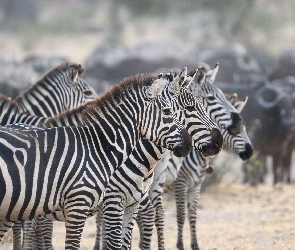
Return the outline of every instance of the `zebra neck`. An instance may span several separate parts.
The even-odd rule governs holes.
[[[48,82],[44,80],[32,86],[13,100],[13,103],[17,105],[22,112],[28,112],[29,114],[44,117],[48,117],[53,116],[65,110],[64,108],[60,106],[60,100],[59,102],[60,97],[58,92],[57,87],[53,82]],[[51,105],[54,103],[54,106]]]

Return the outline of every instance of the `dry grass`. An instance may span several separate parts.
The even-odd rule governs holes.
[[[237,184],[227,184],[223,183],[214,187],[209,188],[202,196],[199,203],[200,208],[198,211],[198,221],[197,225],[199,246],[204,250],[223,249],[248,250],[262,250],[266,249],[281,250],[294,249],[295,243],[295,215],[294,211],[295,203],[295,185],[285,185],[278,187],[274,187],[266,185],[262,185],[255,188]],[[176,249],[176,213],[173,194],[165,194],[164,201],[166,221],[165,234],[166,250]],[[88,219],[83,234],[81,245],[81,249],[92,249],[94,245],[95,235],[96,230],[95,225],[95,217]],[[59,222],[54,222],[54,237],[53,241],[55,250],[64,249],[64,224]],[[186,223],[184,230],[185,249],[190,249],[190,238],[188,224]],[[134,228],[133,249],[138,249],[137,245],[139,236],[137,227]],[[157,249],[156,234],[154,229],[152,245],[152,249]],[[0,245],[0,249],[12,249],[12,245],[7,242]]]

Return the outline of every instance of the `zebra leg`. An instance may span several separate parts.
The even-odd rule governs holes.
[[[157,230],[158,244],[158,248],[159,250],[163,250],[165,249],[164,242],[164,208],[162,202],[162,192],[161,195],[159,195],[155,201],[154,212],[155,210],[155,220],[154,222]]]
[[[120,249],[127,249],[125,250],[131,249],[132,233],[136,217],[137,217],[138,211],[138,205],[136,205],[134,206],[129,208],[125,208],[125,210],[122,225],[123,230],[122,237],[122,248]]]
[[[174,183],[175,197],[176,202],[177,222],[178,230],[177,243],[176,245],[178,249],[182,250],[184,249],[183,240],[183,228],[185,220],[185,206],[188,188],[186,184],[184,182],[176,180]]]
[[[52,240],[53,226],[53,222],[50,220],[43,217],[41,217],[36,219],[37,223],[37,227],[36,234],[38,249],[43,249],[40,247],[42,247],[49,250],[53,249]]]
[[[124,212],[124,208],[121,197],[117,196],[116,197],[112,197],[108,196],[108,199],[103,201],[103,214],[105,226],[106,236],[107,245],[107,249],[111,249],[113,250],[117,249],[121,249],[122,245],[122,224]]]
[[[24,221],[23,239],[23,249],[32,249],[32,245],[33,237],[35,236],[35,232],[37,225],[37,223],[35,219],[28,221]]]
[[[0,221],[0,241],[1,241],[6,232],[13,226],[14,222],[2,221]]]
[[[96,215],[96,234],[95,245],[93,249],[94,250],[100,250],[101,234],[102,224],[104,223],[103,220],[103,213],[102,211],[98,211]]]
[[[15,222],[12,228],[13,236],[13,250],[17,250],[22,249],[21,234],[22,226],[22,222],[18,221],[19,222]]]
[[[141,203],[139,208],[138,215],[136,218],[136,221],[139,227],[140,231],[140,237],[139,248],[142,249],[150,249],[152,233],[154,224],[154,220],[155,216],[154,209],[150,201],[149,196],[147,196]]]
[[[33,249],[45,249],[45,245],[44,240],[42,229],[43,218],[36,218],[34,219],[36,222],[35,235],[32,240],[32,243]],[[44,223],[46,223],[45,220]]]
[[[73,203],[67,203],[64,207],[64,212],[66,223],[65,221],[66,230],[65,249],[72,249],[70,250],[76,249],[78,250],[80,247],[81,238],[85,223],[89,213],[89,208],[90,206],[88,202],[84,200],[76,200],[78,199],[74,200],[73,199]],[[74,194],[78,197],[79,197],[78,193]]]
[[[194,187],[194,188],[187,193],[188,214],[188,219],[190,224],[191,242],[191,249],[195,250],[199,250],[199,248],[197,240],[197,233],[196,229],[197,215],[197,202],[200,196],[201,185],[200,184]]]

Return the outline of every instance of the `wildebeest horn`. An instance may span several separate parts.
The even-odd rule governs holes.
[[[255,98],[260,106],[264,108],[265,109],[269,109],[273,107],[281,100],[282,96],[282,94],[275,89],[270,87],[263,87],[259,89],[258,89],[256,93],[255,94]],[[263,99],[262,94],[266,91],[271,91],[276,94],[276,97],[271,101],[267,101]]]

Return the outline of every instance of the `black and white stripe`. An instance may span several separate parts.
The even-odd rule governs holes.
[[[4,127],[0,127],[0,160],[1,178],[0,211],[0,225],[1,238],[14,221],[30,219],[57,211],[64,211],[66,223],[66,249],[78,249],[81,235],[86,218],[95,212],[111,175],[114,171],[127,157],[131,152],[137,141],[142,136],[161,146],[180,152],[184,155],[188,153],[190,148],[185,149],[189,137],[182,129],[180,132],[172,116],[171,108],[162,96],[157,95],[162,90],[154,76],[139,75],[125,80],[113,88],[102,97],[83,106],[82,115],[83,127],[63,127],[47,129],[19,129]]]
[[[0,94],[0,108],[1,112],[0,117],[0,124],[2,125],[18,123],[22,123],[36,126],[46,118],[46,117],[55,115],[69,108],[73,108],[92,100],[98,96],[92,88],[81,76],[84,70],[80,64],[66,62],[59,65],[51,70],[39,80],[26,90],[24,91],[12,101],[4,96]],[[15,249],[21,248],[21,237],[20,224],[15,223],[13,230],[13,244]],[[30,245],[29,229],[30,227],[28,222],[26,222],[27,233],[24,233],[24,243],[29,242],[28,243]],[[34,231],[33,227],[30,232]],[[27,243],[23,246],[26,247]],[[32,223],[34,226],[36,223]]]
[[[230,135],[235,135],[242,131],[243,127],[242,124],[242,120],[237,109],[231,105],[231,104],[226,98],[223,92],[213,84],[219,68],[219,64],[217,64],[214,69],[207,72],[204,67],[199,68],[194,83],[190,85],[190,89],[196,96],[200,98],[208,115],[219,127],[221,131],[226,130]],[[159,165],[155,167],[155,173],[153,182],[149,191],[149,196],[155,211],[155,225],[157,229],[158,243],[158,249],[164,249],[164,210],[162,202],[162,196],[164,184],[166,180],[166,166],[164,167]],[[175,165],[175,171],[171,177],[173,176],[175,181],[178,172],[182,162],[178,160],[180,163]]]
[[[168,166],[165,172],[165,191],[174,190],[177,207],[177,218],[178,230],[177,249],[183,249],[183,228],[185,217],[185,208],[188,207],[188,214],[191,236],[191,249],[199,249],[198,246],[196,232],[197,208],[196,204],[200,196],[201,185],[205,178],[206,174],[211,166],[209,166],[209,159],[193,148],[191,153],[182,161],[172,156],[169,161]],[[251,143],[247,134],[245,127],[244,127],[242,132],[235,136],[229,134],[228,130],[222,130],[225,145],[239,155],[241,159],[246,160],[250,158],[253,152]],[[140,243],[141,249],[149,249],[151,237],[151,231],[153,228],[153,224],[151,217],[145,215],[145,207],[150,206],[148,199],[140,210],[139,215],[137,220],[140,227],[142,237]],[[242,102],[231,102],[240,113],[246,103],[247,99]]]

